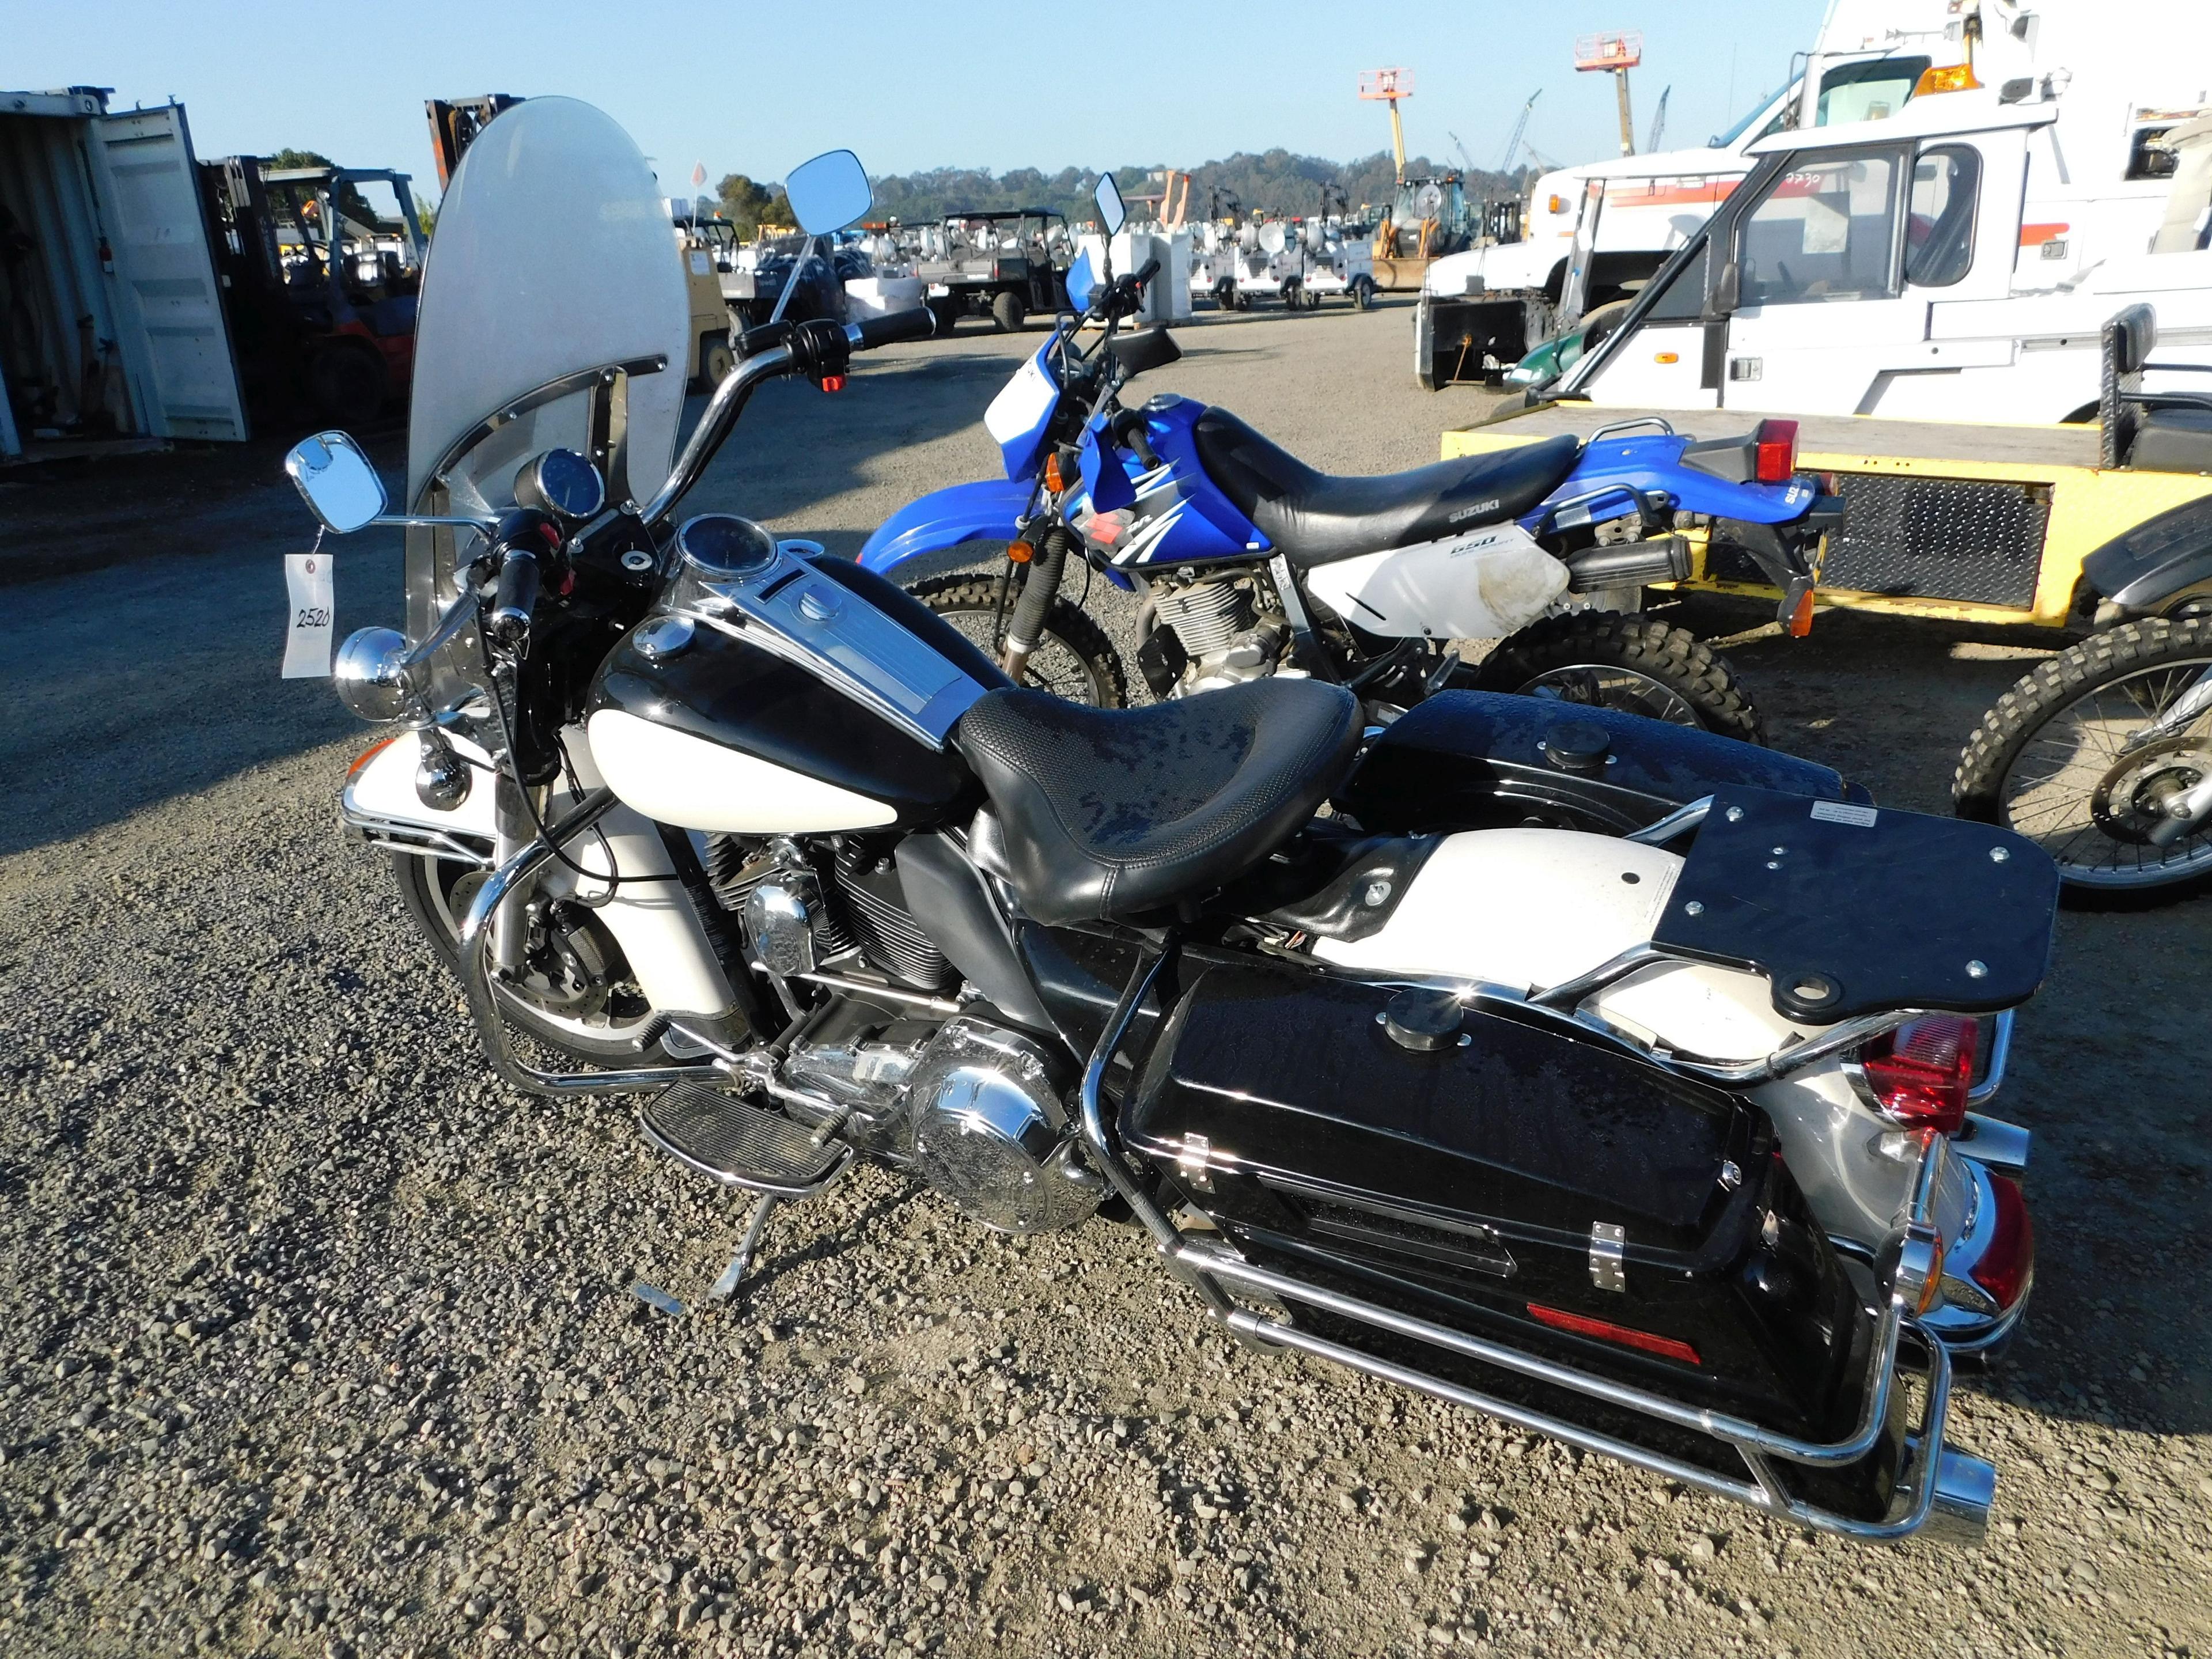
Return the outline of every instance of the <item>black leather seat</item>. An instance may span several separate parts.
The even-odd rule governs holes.
[[[1212,480],[1294,565],[1310,566],[1435,539],[1518,516],[1540,502],[1571,472],[1582,449],[1578,440],[1565,434],[1497,453],[1446,461],[1400,473],[1370,477],[1335,477],[1317,472],[1225,410],[1214,408],[1200,417],[1193,431],[1199,456]]]
[[[1103,711],[1031,690],[993,690],[971,706],[951,735],[987,791],[1004,830],[1010,878],[1028,914],[1048,925],[1133,915],[1208,892],[1268,854],[1304,823],[1349,773],[1362,730],[1357,698],[1340,686],[1302,678],[1269,678],[1147,708]]]

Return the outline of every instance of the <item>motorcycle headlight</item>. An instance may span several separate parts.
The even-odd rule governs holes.
[[[405,718],[416,711],[420,694],[403,665],[409,647],[404,635],[387,628],[372,627],[356,630],[339,647],[333,665],[333,682],[338,696],[350,712],[368,722],[390,722]]]

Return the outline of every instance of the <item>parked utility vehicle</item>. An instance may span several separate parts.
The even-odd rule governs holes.
[[[1016,331],[1031,313],[1054,313],[1066,307],[1065,274],[1073,254],[1065,216],[1050,209],[1017,210],[947,214],[941,225],[942,254],[917,263],[915,274],[925,279],[928,307],[936,315],[938,333],[948,332],[963,316],[988,313],[1001,331]]]

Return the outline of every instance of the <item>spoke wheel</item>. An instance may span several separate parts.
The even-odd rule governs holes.
[[[1763,741],[1760,718],[1729,663],[1686,629],[1641,615],[1583,610],[1540,620],[1501,642],[1474,672],[1474,683],[1482,689],[1534,696],[1620,711],[1703,729],[1753,743]]]
[[[2154,845],[2149,836],[2172,802],[2212,771],[2212,712],[2167,736],[2142,739],[2139,735],[2212,668],[2212,620],[2132,623],[2089,638],[2039,665],[2002,696],[1965,748],[1954,784],[1954,805],[1960,815],[2001,823],[2036,842],[2057,860],[2070,898],[2078,902],[2124,902],[2139,896],[2172,896],[2177,889],[2212,882],[2212,826],[2200,827],[2166,848]]]
[[[1103,708],[1123,708],[1127,702],[1127,677],[1117,651],[1095,619],[1065,599],[1054,601],[1041,641],[1025,665],[1023,684],[1073,702]],[[1004,617],[1000,615],[996,577],[954,574],[919,582],[909,591],[996,662],[1004,656],[1004,628],[1020,591],[1018,582],[1009,586]]]

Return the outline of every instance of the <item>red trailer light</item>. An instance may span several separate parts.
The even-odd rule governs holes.
[[[1702,1363],[1693,1346],[1680,1340],[1649,1333],[1540,1304],[1527,1304],[1527,1311],[1538,1322],[1558,1329],[1617,1344],[1695,1366]]]
[[[1795,420],[1763,419],[1754,434],[1757,480],[1763,483],[1787,483],[1796,471],[1798,423]]]
[[[1917,1018],[1863,1046],[1857,1061],[1866,1090],[1886,1115],[1909,1127],[1954,1134],[1962,1127],[1977,1051],[1978,1025],[1973,1018],[1953,1015],[1930,1015]]]
[[[1996,1225],[1992,1237],[1968,1275],[1996,1301],[2001,1310],[2009,1310],[2025,1292],[2032,1278],[2033,1258],[2033,1231],[2022,1191],[2016,1181],[1992,1171],[1988,1176],[1996,1206]]]

